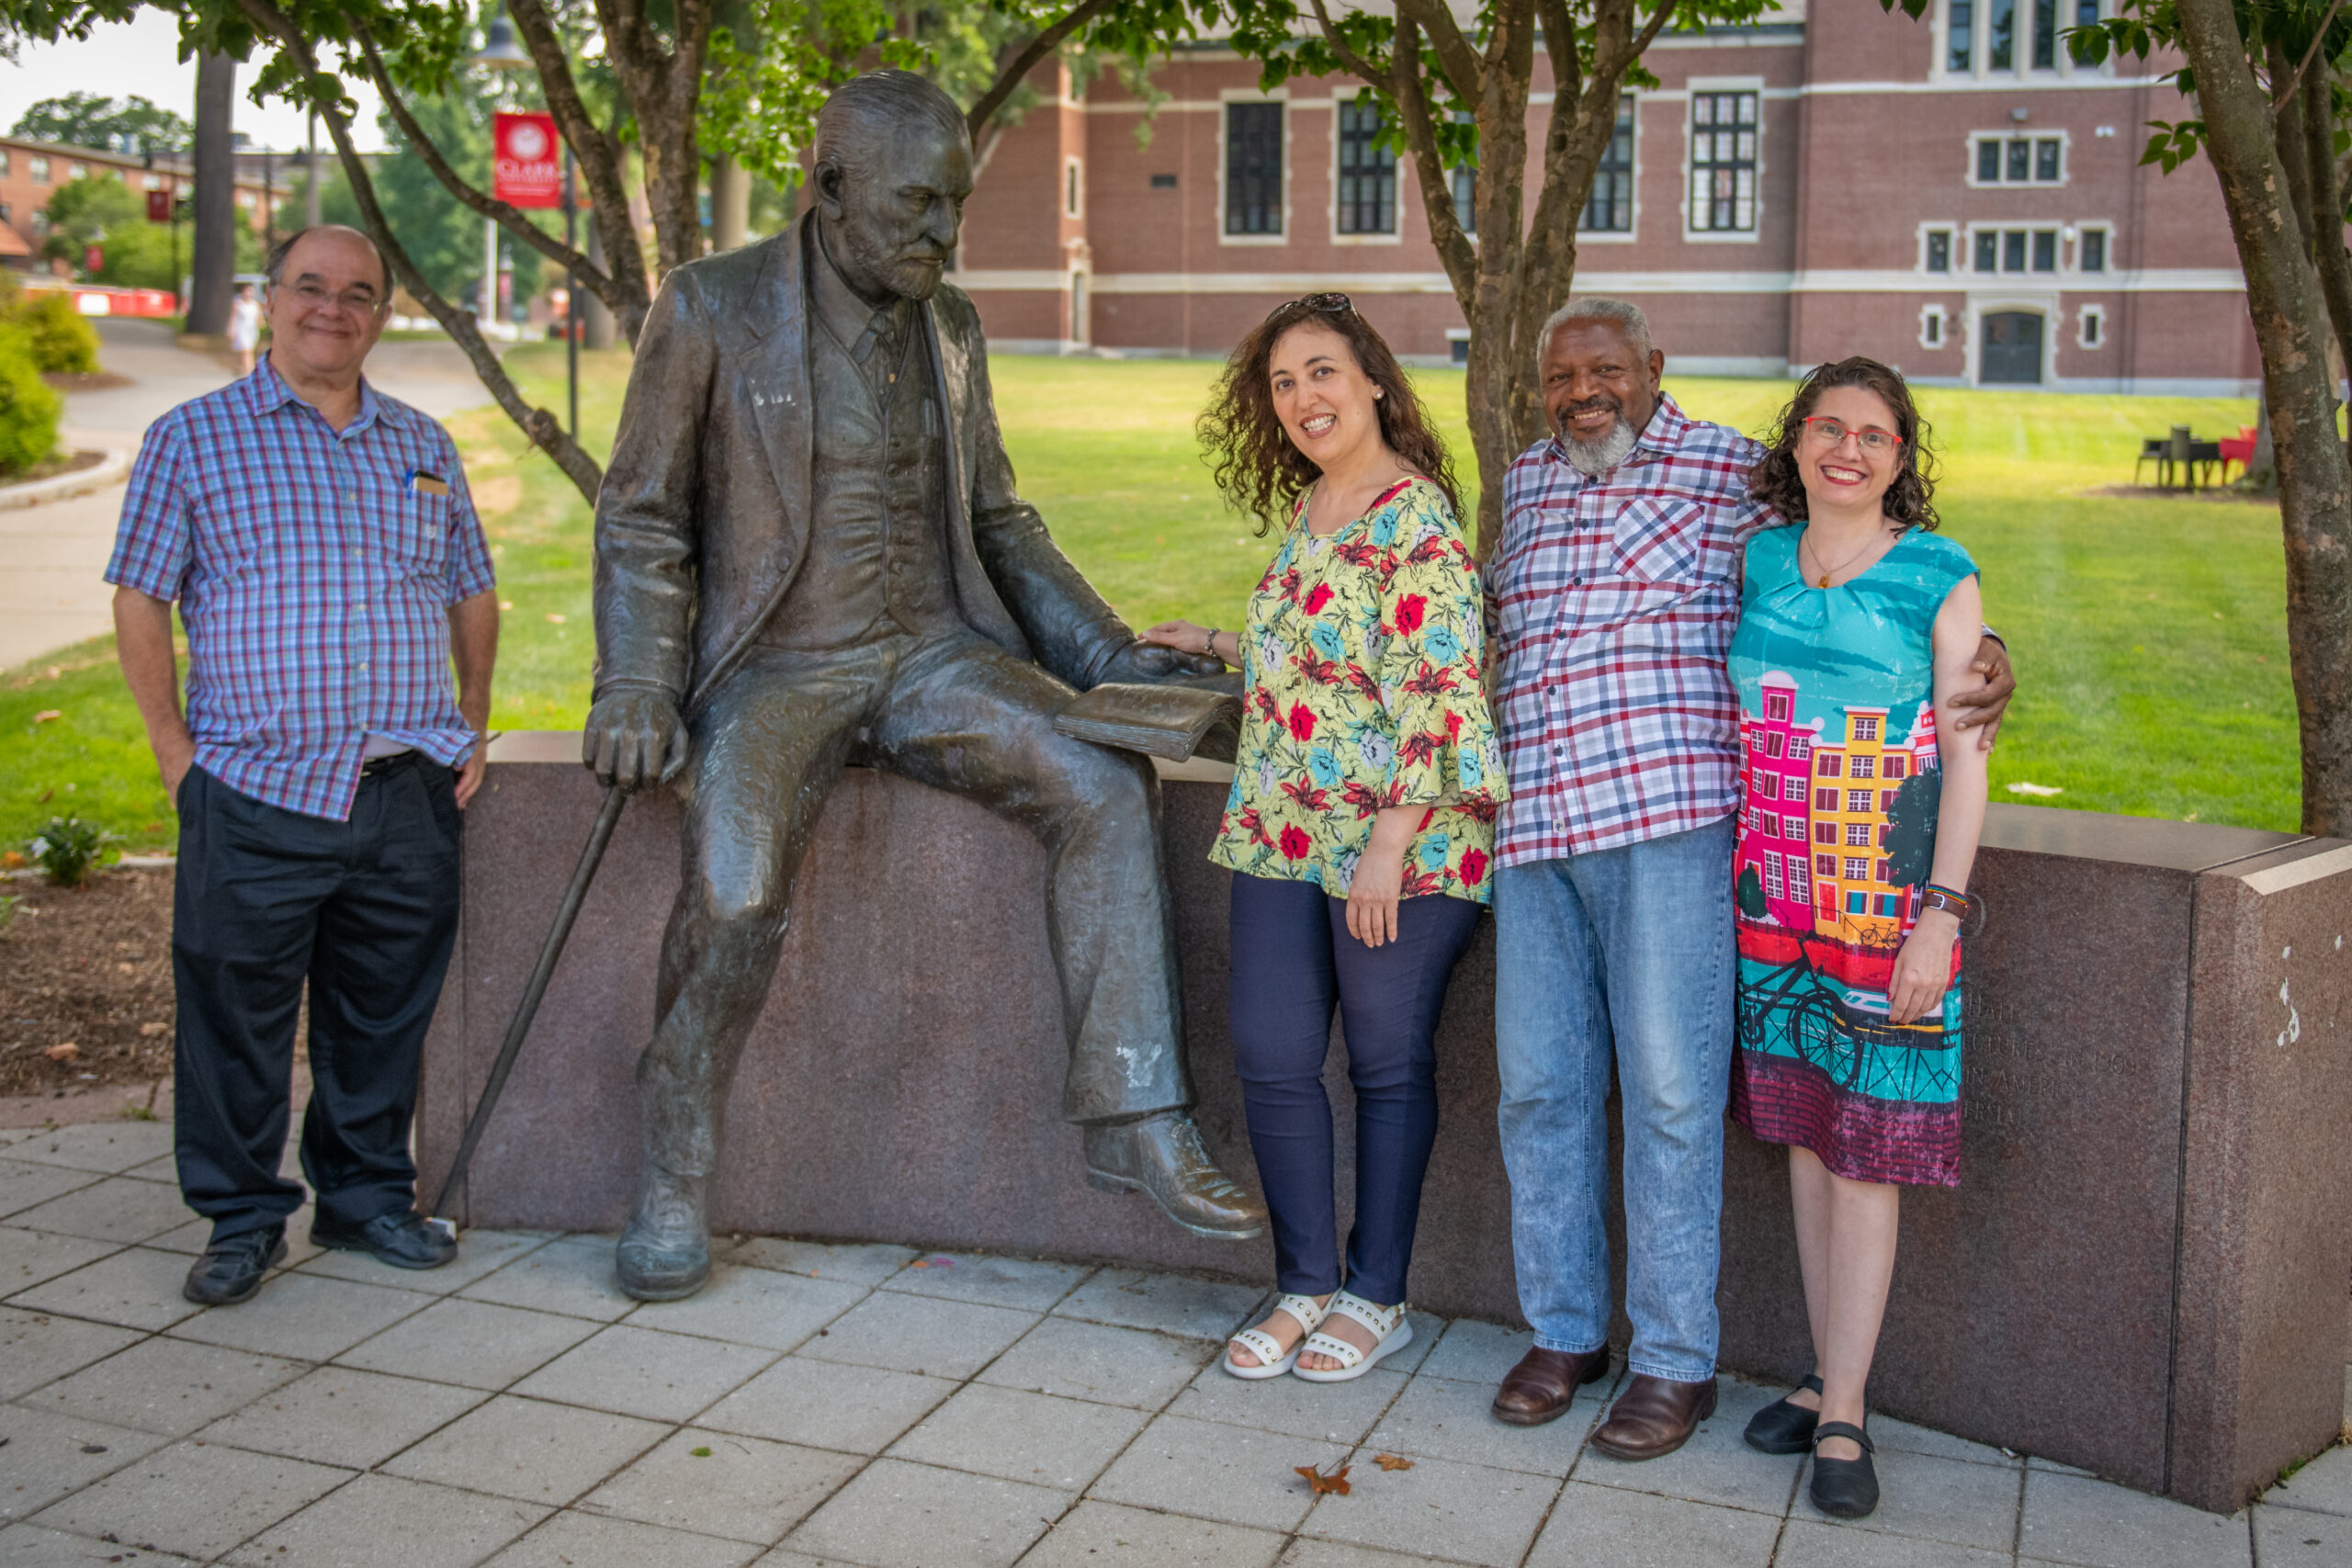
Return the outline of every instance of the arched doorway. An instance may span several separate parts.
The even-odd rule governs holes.
[[[1978,381],[1982,384],[2040,385],[2042,381],[2043,317],[2038,313],[2024,311],[1990,312],[1982,317]]]

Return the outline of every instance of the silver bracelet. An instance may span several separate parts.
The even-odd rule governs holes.
[[[1217,657],[1215,652],[1215,638],[1222,633],[1222,628],[1209,628],[1203,651],[1204,657]]]

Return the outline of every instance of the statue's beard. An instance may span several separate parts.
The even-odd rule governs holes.
[[[837,230],[850,269],[886,287],[891,293],[918,301],[927,300],[936,290],[944,272],[944,254],[933,252],[926,243],[899,248],[876,243],[874,237],[856,222],[844,222]]]
[[[1596,407],[1613,408],[1618,417],[1607,434],[1596,441],[1581,441],[1567,435],[1564,427],[1559,436],[1566,455],[1575,467],[1589,475],[1599,475],[1614,468],[1631,453],[1638,435],[1624,416],[1623,407],[1612,400],[1600,398],[1566,410],[1568,416]]]

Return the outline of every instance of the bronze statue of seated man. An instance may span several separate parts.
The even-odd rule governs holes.
[[[1216,667],[1136,638],[1056,547],[1035,509],[1019,498],[998,426],[976,309],[942,277],[974,179],[971,141],[954,102],[918,75],[877,70],[836,91],[817,123],[812,209],[775,238],[675,269],[644,324],[595,525],[596,686],[584,747],[598,777],[633,790],[674,777],[684,806],[683,883],[664,934],[652,1038],[639,1066],[646,1164],[616,1262],[624,1289],[649,1301],[690,1295],[709,1273],[707,1203],[729,1083],[777,964],[797,871],[830,790],[844,765],[874,766],[968,796],[1034,832],[1050,855],[1048,923],[1070,1041],[1062,1116],[1080,1126],[1091,1179],[1148,1193],[1173,1222],[1204,1236],[1255,1235],[1264,1209],[1214,1164],[1190,1116],[1170,906],[1157,844],[1158,784],[1147,759],[1057,734],[1054,714],[1097,682],[1183,679]]]

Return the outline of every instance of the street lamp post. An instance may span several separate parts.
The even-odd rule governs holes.
[[[471,64],[494,73],[533,69],[534,62],[515,39],[512,25],[502,6],[490,22],[483,49],[469,59]],[[484,279],[478,315],[487,333],[496,321],[499,266],[499,226],[495,219],[485,218]]]

